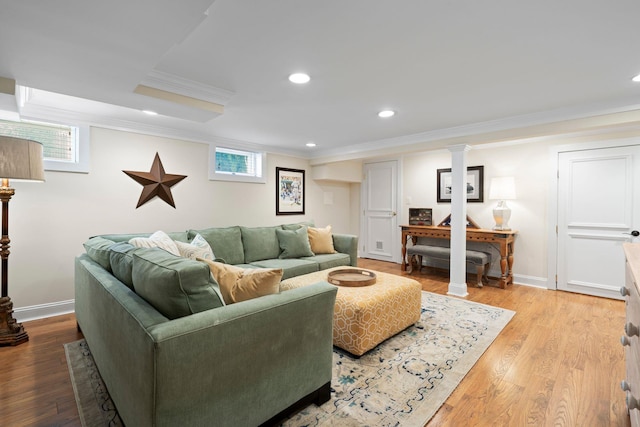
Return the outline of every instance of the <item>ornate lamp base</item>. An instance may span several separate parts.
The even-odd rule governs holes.
[[[500,201],[497,206],[493,210],[494,222],[495,220],[496,224],[493,228],[493,230],[502,230],[506,231],[511,230],[508,224],[511,214],[511,209],[507,206],[506,201]]]
[[[28,336],[22,325],[16,322],[12,315],[13,313],[13,304],[9,296],[0,298],[0,346],[14,345],[19,345],[29,340]]]

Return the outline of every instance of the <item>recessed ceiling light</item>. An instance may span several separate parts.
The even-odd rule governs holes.
[[[378,113],[379,118],[380,117],[383,118],[387,118],[391,117],[395,115],[395,112],[392,110],[383,110]]]
[[[302,84],[306,83],[310,81],[310,76],[304,73],[294,73],[289,76],[289,80],[294,83],[298,84]]]
[[[158,113],[154,111],[150,110],[142,110],[142,112],[148,115],[154,116],[159,114]]]
[[[632,78],[632,81],[636,82],[640,82],[640,74],[636,75],[636,76]]]
[[[316,144],[313,142],[309,142],[305,144],[307,147],[316,147]]]

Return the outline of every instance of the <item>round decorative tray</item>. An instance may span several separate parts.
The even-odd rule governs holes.
[[[376,281],[376,275],[374,272],[366,270],[354,268],[346,268],[344,269],[340,269],[334,270],[328,273],[327,280],[329,283],[340,286],[355,287],[359,287],[373,285]]]

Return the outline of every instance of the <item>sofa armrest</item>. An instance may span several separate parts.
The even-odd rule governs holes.
[[[357,265],[358,243],[358,236],[354,235],[342,234],[333,234],[333,239],[334,247],[336,251],[350,255],[350,265],[354,267],[358,266]]]
[[[332,371],[332,336],[333,314],[337,289],[324,281],[306,287],[250,300],[203,312],[150,327],[148,331],[156,344],[156,378],[155,405],[159,410],[157,425],[205,425],[213,419],[219,420],[218,426],[256,425],[269,419],[310,393],[331,381]]]

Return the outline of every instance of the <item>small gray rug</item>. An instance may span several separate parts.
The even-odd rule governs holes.
[[[287,420],[283,425],[288,427],[309,426],[423,426],[428,422],[514,315],[512,311],[422,291],[422,315],[418,322],[357,359],[334,347],[334,366],[331,399],[320,407],[310,405]],[[70,373],[83,426],[117,426],[122,424],[101,380],[85,341],[81,340],[65,345]]]

